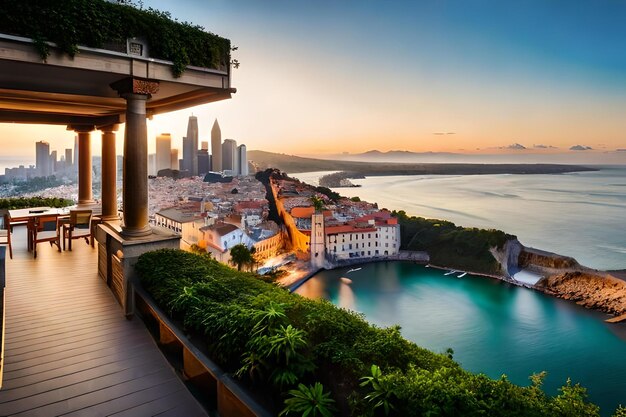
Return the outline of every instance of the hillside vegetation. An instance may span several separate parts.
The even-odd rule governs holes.
[[[289,174],[319,171],[346,171],[352,175],[346,178],[359,178],[363,176],[414,175],[468,175],[491,174],[550,174],[597,170],[588,167],[573,165],[543,164],[480,164],[458,163],[387,163],[344,161],[306,158],[290,155],[253,150],[248,152],[248,157],[260,171],[270,168],[276,168]]]
[[[451,357],[452,351],[441,354],[430,352],[403,338],[398,327],[381,328],[368,324],[359,314],[339,308],[327,301],[310,300],[258,279],[252,274],[236,271],[205,256],[177,250],[166,249],[142,254],[136,266],[142,284],[161,308],[182,324],[184,332],[205,343],[209,354],[225,371],[235,375],[256,394],[275,415],[284,409],[288,416],[322,415],[327,416],[412,416],[571,417],[599,416],[598,407],[588,402],[585,389],[567,381],[557,396],[547,396],[541,388],[543,374],[531,376],[531,386],[521,387],[513,384],[505,377],[495,380],[463,370]],[[306,408],[325,408],[325,414],[306,412]]]
[[[492,229],[488,230],[484,229],[460,227],[449,221],[410,216],[403,211],[395,211],[391,214],[397,217],[401,228],[401,250],[426,251],[430,257],[430,263],[456,269],[488,274],[501,274],[501,266],[491,253],[489,249],[494,248],[502,249],[507,240],[516,238],[499,230]]]

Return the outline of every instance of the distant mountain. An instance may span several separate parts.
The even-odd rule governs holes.
[[[345,170],[362,169],[369,164],[362,162],[340,161],[300,157],[298,156],[274,153],[257,150],[252,150],[247,153],[248,158],[258,169],[277,168],[285,172],[290,173],[321,171],[328,171]]]
[[[289,174],[320,171],[346,171],[358,175],[378,176],[385,175],[463,175],[486,174],[520,174],[559,173],[591,170],[589,168],[573,165],[537,164],[488,164],[466,163],[419,163],[406,161],[402,163],[398,162],[333,160],[309,158],[254,150],[250,150],[247,157],[257,169],[277,168]]]
[[[356,154],[350,154],[346,153],[342,154],[325,156],[324,158],[343,160],[360,161],[383,162],[431,162],[438,163],[445,162],[466,161],[472,157],[464,154],[459,154],[448,152],[415,152],[404,150],[394,150],[383,152],[379,150],[368,150],[370,151]]]

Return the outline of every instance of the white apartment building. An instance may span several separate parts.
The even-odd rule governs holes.
[[[389,212],[383,211],[364,216],[347,224],[334,226],[325,226],[324,230],[325,236],[325,255],[332,260],[339,260],[398,255],[400,247],[400,226],[395,218],[391,217]]]

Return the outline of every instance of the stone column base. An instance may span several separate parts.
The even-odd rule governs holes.
[[[126,316],[130,318],[134,314],[133,295],[133,285],[136,279],[134,268],[139,256],[146,252],[165,248],[176,249],[180,247],[180,236],[160,228],[151,229],[149,234],[141,237],[133,237],[125,236],[119,222],[99,224],[96,233],[96,239],[98,243],[98,269],[99,275],[107,284],[120,304]]]

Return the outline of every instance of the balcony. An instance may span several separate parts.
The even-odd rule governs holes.
[[[71,251],[60,252],[46,244],[40,244],[37,260],[27,251],[25,227],[16,227],[14,232],[13,259],[6,259],[4,360],[0,393],[0,409],[3,415],[59,415],[67,413],[74,415],[118,415],[145,416],[150,415],[193,416],[206,414],[176,375],[140,320],[127,320],[106,284],[97,274],[97,251],[78,240]]]

